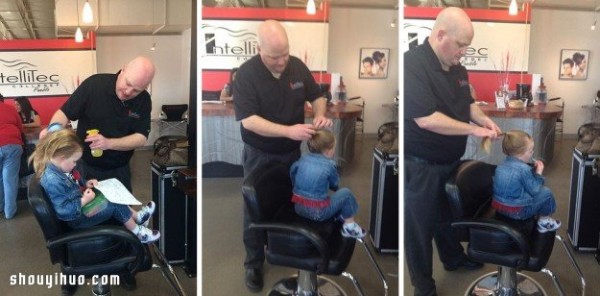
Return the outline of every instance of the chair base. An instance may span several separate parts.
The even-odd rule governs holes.
[[[497,295],[498,296],[543,296],[548,295],[539,283],[527,275],[520,273],[516,273],[515,287],[505,287],[502,289],[498,283],[498,272],[492,272],[482,276],[476,280],[470,285],[465,295],[466,296]]]
[[[310,282],[299,280],[299,276],[295,275],[288,278],[283,279],[276,283],[267,295],[270,296],[281,296],[285,295],[287,296],[291,295],[296,296],[347,296],[346,292],[336,283],[330,279],[322,276],[316,276],[311,280],[307,280]],[[299,289],[299,282],[305,282],[301,284]]]

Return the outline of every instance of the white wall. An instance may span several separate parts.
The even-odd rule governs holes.
[[[591,12],[539,9],[532,8],[532,21],[530,42],[529,72],[542,74],[547,87],[549,97],[562,97],[565,103],[564,118],[564,134],[576,134],[579,126],[586,122],[589,117],[588,111],[582,108],[582,105],[591,104],[593,99],[600,88],[600,50],[600,30],[591,31],[590,27],[594,20]],[[559,80],[560,55],[561,49],[581,49],[592,50],[588,58],[588,75],[587,80]]]
[[[341,72],[349,97],[361,96],[365,101],[365,133],[375,133],[380,125],[392,120],[392,110],[382,106],[382,104],[393,103],[393,99],[396,95],[399,87],[398,72],[399,33],[397,28],[391,28],[390,23],[397,15],[397,10],[387,9],[373,9],[339,8],[331,8],[329,34],[328,73]],[[360,53],[360,48],[387,48],[391,49],[388,61],[389,66],[387,79],[359,79]],[[393,118],[394,122],[399,119]]]
[[[185,104],[189,103],[191,43],[191,29],[185,31],[180,35],[153,36],[149,35],[129,36],[97,36],[97,57],[98,73],[116,73],[125,64],[134,57],[141,55],[148,57],[155,63],[156,73],[151,85],[152,101],[152,119],[158,119],[162,104]],[[156,45],[154,52],[149,49],[155,41]]]

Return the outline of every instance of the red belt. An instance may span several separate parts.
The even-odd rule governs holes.
[[[494,200],[492,202],[492,208],[496,209],[498,211],[508,213],[512,213],[514,214],[520,212],[523,207],[521,206],[511,206],[499,203],[498,201]]]
[[[325,200],[317,200],[311,199],[295,194],[293,194],[292,198],[292,202],[303,205],[304,206],[314,208],[325,208],[329,206],[330,204],[330,200],[328,196]]]

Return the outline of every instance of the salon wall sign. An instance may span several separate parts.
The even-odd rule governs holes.
[[[498,71],[503,57],[509,54],[513,59],[510,71],[527,72],[528,68],[529,44],[530,20],[510,16],[504,11],[500,14],[494,11],[472,9],[466,10],[472,20],[475,34],[471,44],[466,50],[465,54],[460,63],[470,71]],[[439,9],[424,8],[414,9],[405,10],[404,24],[400,34],[402,50],[406,51],[423,43],[430,34]]]
[[[302,9],[230,7],[203,7],[199,42],[200,64],[204,72],[209,71],[214,73],[220,71],[228,74],[230,69],[238,67],[252,57],[258,54],[257,37],[257,28],[264,20],[273,19],[280,21],[287,31],[290,47],[290,54],[299,58],[314,72],[327,70],[328,37],[329,29],[329,4],[324,2],[314,15],[309,15]]]
[[[7,97],[25,96],[29,97],[44,96],[59,96],[68,95],[86,78],[96,72],[96,49],[71,48],[71,42],[63,46],[56,44],[47,48],[38,45],[32,46],[30,42],[9,41],[2,41],[0,53],[0,93]]]

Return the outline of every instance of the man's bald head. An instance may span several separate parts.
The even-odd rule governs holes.
[[[287,34],[284,27],[278,21],[272,20],[267,20],[258,27],[258,49],[261,59],[265,65],[272,73],[281,74],[285,69],[289,60],[289,44]]]
[[[470,18],[462,9],[454,7],[444,8],[438,15],[429,39],[429,42],[441,63],[443,69],[447,70],[450,66],[459,64],[460,58],[464,55],[468,45],[470,45],[474,35],[473,27]]]
[[[145,57],[139,56],[127,63],[119,74],[116,85],[116,91],[118,98],[124,101],[132,98],[136,96],[148,87],[149,84],[151,83],[155,73],[155,67],[151,60]]]

